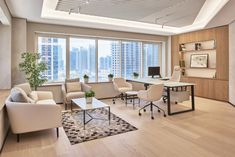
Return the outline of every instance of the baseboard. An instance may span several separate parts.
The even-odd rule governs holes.
[[[8,136],[10,131],[10,126],[8,129],[5,137],[2,145],[0,149],[0,154],[1,154],[3,149]]]
[[[233,103],[229,102],[228,102],[231,106],[235,107],[235,105]]]

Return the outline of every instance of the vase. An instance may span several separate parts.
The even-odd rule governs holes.
[[[134,79],[138,79],[138,76],[134,76]]]
[[[112,83],[113,78],[112,77],[108,77],[110,83],[111,81]]]
[[[86,103],[88,104],[92,103],[92,98],[94,97],[86,97]]]
[[[89,81],[89,79],[84,79],[84,83],[88,83]]]

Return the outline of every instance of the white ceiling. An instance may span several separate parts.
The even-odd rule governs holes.
[[[205,0],[197,0],[196,4],[194,0],[88,0],[90,1],[84,0],[58,0],[57,7],[56,5],[56,10],[68,12],[71,8],[73,12],[77,12],[80,7],[80,13],[90,15],[113,18],[129,20],[134,21],[145,22],[155,24],[157,21],[157,24],[180,27],[188,25],[193,23],[197,15],[204,4]]]
[[[85,3],[87,0],[5,0],[13,17],[25,18],[29,21],[56,24],[94,28],[114,30],[133,32],[153,34],[168,35],[204,28],[207,24],[216,14],[229,0],[155,0],[89,0],[89,4]],[[69,9],[74,9],[73,12],[79,7],[81,14],[73,13],[68,15]],[[56,5],[58,1],[60,2],[60,5]]]

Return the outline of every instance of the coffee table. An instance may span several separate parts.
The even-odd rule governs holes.
[[[72,103],[80,107],[80,108],[83,113],[83,122],[84,128],[85,130],[85,125],[90,122],[90,121],[94,119],[103,120],[108,120],[109,122],[109,126],[110,124],[110,107],[109,105],[104,103],[99,100],[95,99],[97,98],[92,98],[92,102],[90,103],[86,103],[86,99],[84,98],[78,98],[76,99],[72,99],[71,102]],[[99,109],[100,108],[108,108],[108,119],[105,119],[97,118],[91,117],[93,116],[89,114],[88,111],[91,110]],[[86,114],[91,118],[90,120],[86,121]]]

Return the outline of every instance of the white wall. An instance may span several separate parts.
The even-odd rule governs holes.
[[[235,22],[234,22],[229,25],[229,102],[232,102],[230,103],[235,104],[235,69],[234,71],[235,67]]]
[[[12,65],[12,85],[20,84],[21,83],[25,82],[25,77],[24,73],[19,70],[19,64],[21,61],[21,54],[24,52],[26,52],[27,44],[26,45],[27,37],[27,23],[26,19],[16,18],[12,18],[12,61],[11,59]]]

